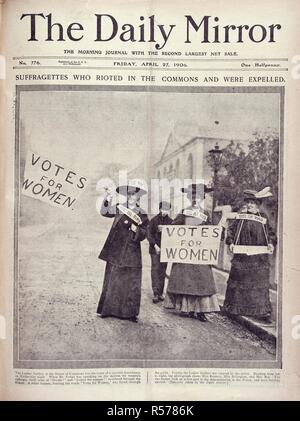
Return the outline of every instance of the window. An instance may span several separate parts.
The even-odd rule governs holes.
[[[176,177],[179,177],[180,167],[180,163],[179,159],[177,159],[176,164]]]
[[[193,179],[193,158],[192,154],[189,154],[187,162],[187,169],[186,174],[187,172],[187,176],[189,179]]]

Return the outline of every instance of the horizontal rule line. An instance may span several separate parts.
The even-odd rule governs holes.
[[[173,57],[165,56],[167,57],[155,57],[151,56],[135,57],[137,56],[130,57],[126,56],[118,57],[114,57],[113,55],[97,56],[79,56],[73,55],[75,56],[27,56],[13,57],[12,60],[33,59],[59,59],[72,60],[76,59],[81,60],[87,59],[104,60],[112,59],[113,60],[133,60],[150,61],[148,60],[157,61],[211,61],[272,61],[288,61],[288,58],[197,58],[197,56],[192,56],[195,58],[185,58],[181,56]]]
[[[125,70],[143,70],[147,71],[151,70],[162,71],[182,71],[186,72],[191,71],[249,71],[247,72],[256,71],[267,71],[271,72],[278,71],[288,71],[288,68],[251,68],[253,69],[245,68],[202,68],[204,69],[198,68],[169,68],[163,67],[165,68],[149,67],[134,67],[136,66],[130,67],[125,66],[115,67],[100,67],[66,66],[38,66],[35,65],[31,66],[14,66],[13,68],[14,70],[19,69],[17,70],[24,69],[36,69],[34,70],[41,69],[62,69],[93,70],[116,70],[120,71]]]

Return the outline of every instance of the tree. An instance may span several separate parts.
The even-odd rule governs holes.
[[[216,201],[219,205],[229,204],[235,206],[239,206],[243,199],[243,191],[246,189],[252,189],[259,190],[269,185],[273,194],[272,198],[268,199],[268,205],[277,212],[278,200],[279,153],[279,141],[278,134],[273,131],[266,132],[255,132],[252,139],[250,140],[247,148],[240,143],[231,142],[223,151],[222,162],[223,171],[219,172],[215,193]],[[212,168],[212,163],[208,156],[208,162]]]

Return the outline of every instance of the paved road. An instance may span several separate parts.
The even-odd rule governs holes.
[[[210,314],[208,323],[202,323],[196,320],[179,317],[176,313],[163,308],[163,303],[153,305],[150,283],[150,261],[145,241],[143,247],[144,264],[142,298],[139,324],[113,318],[102,319],[96,316],[95,312],[101,289],[105,264],[97,258],[101,246],[107,235],[111,222],[100,217],[92,221],[82,218],[80,223],[71,217],[60,222],[21,227],[20,232],[20,251],[19,315],[20,359],[39,360],[105,360],[110,359],[149,360],[271,360],[275,358],[274,349],[257,338],[242,327],[221,314]]]

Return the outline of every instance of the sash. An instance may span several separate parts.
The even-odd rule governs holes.
[[[194,217],[200,219],[205,222],[206,222],[207,219],[207,215],[200,211],[201,210],[195,209],[186,209],[182,211],[185,216]]]
[[[235,215],[235,219],[244,220],[249,220],[258,222],[265,225],[267,223],[267,219],[258,215],[245,213],[236,213]]]
[[[140,217],[133,211],[120,204],[118,204],[117,207],[120,211],[133,221],[136,225],[141,225],[142,223],[142,221]]]

